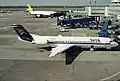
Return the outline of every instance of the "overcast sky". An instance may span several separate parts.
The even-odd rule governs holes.
[[[17,6],[18,5],[23,5],[23,6],[27,4],[28,3],[30,3],[32,5],[38,5],[36,6],[45,5],[62,5],[60,6],[69,5],[87,5],[88,4],[90,0],[0,0],[0,6],[8,5],[12,6],[11,5],[15,6],[13,5]],[[96,0],[96,4],[109,4],[107,3],[111,0]],[[95,2],[95,0],[91,0],[91,3],[94,4]]]

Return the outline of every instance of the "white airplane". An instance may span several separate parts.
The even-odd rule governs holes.
[[[37,17],[53,17],[54,14],[58,12],[52,11],[34,11],[33,7],[32,9],[30,5],[31,4],[27,4],[28,7],[27,12],[28,10],[29,14],[34,15]]]
[[[28,43],[35,44],[46,45],[44,44],[54,45],[57,47],[51,49],[53,50],[49,51],[51,52],[49,55],[49,57],[52,57],[68,49],[73,46],[80,46],[81,48],[84,47],[90,48],[91,52],[92,50],[93,52],[94,48],[101,48],[112,49],[110,48],[118,46],[118,43],[109,38],[103,37],[80,37],[64,36],[41,36],[29,33],[22,25],[16,24],[12,24],[14,25],[10,25],[10,27],[14,28],[14,29],[18,35],[18,39],[21,41],[27,42]]]

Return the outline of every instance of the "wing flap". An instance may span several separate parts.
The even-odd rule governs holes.
[[[54,47],[50,52],[52,53],[48,56],[51,57],[52,57],[58,54],[59,53],[64,51],[73,46],[75,45],[72,44],[62,44],[58,45],[55,49]]]

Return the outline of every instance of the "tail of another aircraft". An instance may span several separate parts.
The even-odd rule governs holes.
[[[10,27],[13,27],[16,32],[21,39],[25,41],[32,42],[34,40],[30,33],[21,25],[17,24],[12,24],[14,25],[10,25]]]
[[[97,33],[100,37],[107,37],[108,35],[108,27],[111,23],[111,21],[109,20],[105,20],[103,25],[101,31]]]
[[[27,4],[28,7],[27,10],[29,12],[33,11],[33,8],[31,8],[30,4]]]

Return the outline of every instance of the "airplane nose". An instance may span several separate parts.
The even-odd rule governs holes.
[[[119,45],[118,44],[117,42],[111,42],[111,47],[115,47]]]

